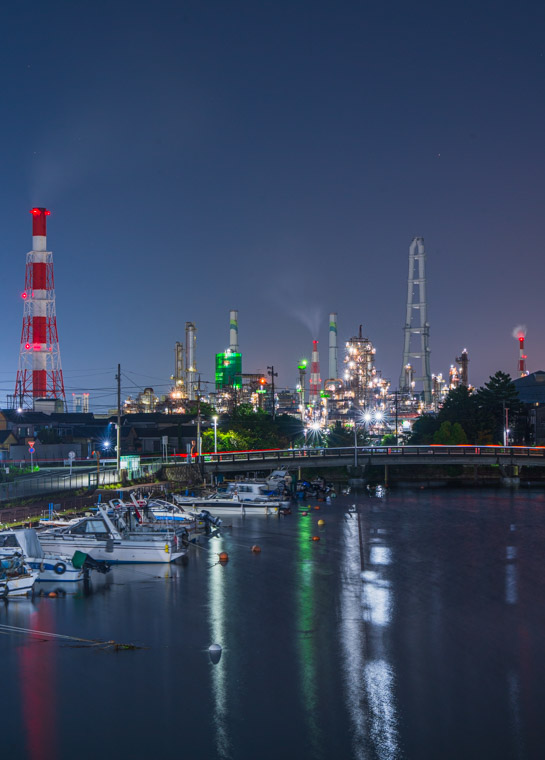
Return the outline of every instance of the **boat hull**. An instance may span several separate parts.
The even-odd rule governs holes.
[[[67,554],[72,557],[76,550],[85,553],[94,559],[105,561],[112,564],[169,563],[179,559],[187,554],[187,547],[183,546],[176,547],[170,539],[159,542],[151,541],[112,540],[114,542],[98,541],[82,536],[76,536],[66,535],[62,537],[58,536],[41,534],[40,539],[44,550],[56,553]]]
[[[0,593],[8,597],[25,596],[32,592],[33,587],[37,578],[37,573],[34,572],[14,578],[10,578],[2,582],[2,586],[0,589]]]

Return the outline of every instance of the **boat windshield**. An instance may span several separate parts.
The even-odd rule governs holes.
[[[79,535],[84,534],[101,534],[108,535],[109,531],[106,525],[101,519],[91,518],[80,523],[71,528],[70,533]]]
[[[0,548],[20,548],[16,538],[15,534],[11,534],[0,534]]]

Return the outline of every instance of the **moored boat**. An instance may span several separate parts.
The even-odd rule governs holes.
[[[97,560],[104,560],[109,563],[170,563],[186,555],[189,543],[189,533],[185,525],[159,524],[147,523],[135,517],[137,510],[116,509],[109,515],[106,508],[99,503],[96,514],[84,517],[72,525],[40,531],[39,535],[40,541],[45,550],[73,555],[76,550],[82,552]]]
[[[9,556],[3,556],[0,560],[0,597],[5,597],[23,596],[29,594],[32,590],[38,575],[37,571],[31,569],[20,552],[16,552]]]
[[[75,582],[84,579],[85,569],[83,564],[79,567],[75,567],[70,556],[51,552],[45,552],[39,540],[37,530],[30,528],[25,529],[8,529],[0,532],[0,557],[8,556],[16,552],[22,554],[30,567],[38,573],[37,582],[44,582],[52,581],[59,582]]]

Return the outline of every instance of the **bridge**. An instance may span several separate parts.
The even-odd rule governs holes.
[[[479,466],[488,465],[545,467],[545,447],[491,446],[453,446],[427,445],[416,446],[373,447],[369,446],[330,448],[310,448],[211,453],[201,454],[201,464],[205,473],[261,471],[278,468],[313,468],[378,465],[387,466],[411,466],[464,465]],[[169,457],[169,465],[174,460]]]

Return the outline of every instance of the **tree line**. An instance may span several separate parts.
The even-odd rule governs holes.
[[[508,439],[514,443],[526,443],[528,436],[527,423],[523,405],[519,399],[517,390],[509,374],[498,370],[482,387],[475,391],[463,385],[449,391],[441,408],[437,414],[424,414],[415,421],[409,440],[409,444],[443,444],[447,445],[476,444],[483,445],[504,444],[504,430],[509,429]]]

